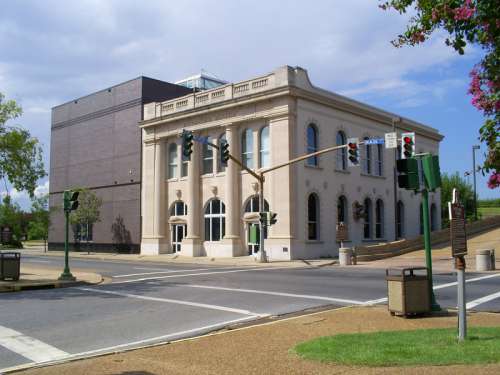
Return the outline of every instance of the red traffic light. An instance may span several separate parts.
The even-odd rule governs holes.
[[[355,149],[359,146],[355,143],[349,143],[348,146],[350,149]]]
[[[406,135],[403,139],[403,141],[407,144],[411,144],[412,142],[412,138],[407,136]]]

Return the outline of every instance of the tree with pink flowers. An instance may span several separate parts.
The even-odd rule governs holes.
[[[500,35],[500,0],[383,0],[379,7],[385,10],[393,9],[402,14],[411,9],[415,10],[415,15],[411,17],[405,32],[391,42],[396,47],[407,45],[413,46],[426,41],[435,30],[443,29],[449,34],[444,43],[456,50],[461,55],[465,54],[465,45],[472,44],[480,46],[484,52],[484,56],[474,67],[470,73],[471,82],[468,93],[472,95],[471,104],[483,113],[486,121],[480,129],[479,139],[487,144],[488,150],[482,171],[490,174],[488,185],[491,189],[500,187]]]

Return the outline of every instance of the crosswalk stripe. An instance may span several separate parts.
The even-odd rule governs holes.
[[[496,292],[496,293],[491,294],[477,299],[469,302],[466,305],[466,309],[471,309],[481,304],[491,301],[495,299],[500,298],[500,292]]]
[[[36,363],[49,361],[57,359],[61,359],[69,356],[69,354],[34,338],[23,334],[7,327],[0,326],[0,345],[11,351],[12,351]]]

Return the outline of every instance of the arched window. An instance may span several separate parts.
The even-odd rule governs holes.
[[[384,237],[384,205],[382,200],[378,199],[376,202],[375,223],[375,236],[378,240],[379,239]]]
[[[432,202],[430,209],[430,221],[431,231],[433,231],[437,230],[437,212],[436,205],[433,203]]]
[[[213,173],[213,150],[211,146],[209,145],[204,143],[202,149],[203,164],[202,171],[203,174],[209,174]],[[211,143],[212,141],[210,137],[208,137],[207,141]]]
[[[313,124],[309,124],[308,128],[307,129],[307,154],[312,153],[318,151],[318,132],[316,126]],[[318,156],[314,156],[307,159],[307,165],[313,166],[317,166],[318,164]]]
[[[220,172],[224,172],[226,167],[220,162],[221,158],[219,156],[217,166],[217,171]],[[223,143],[221,142],[226,140],[226,136],[224,132],[219,138],[218,146],[219,144],[219,146]],[[220,154],[221,150],[218,150],[219,154]]]
[[[347,201],[346,197],[342,195],[338,198],[337,205],[337,223],[341,223],[342,222],[347,225],[348,216],[347,215]]]
[[[397,238],[403,238],[404,236],[404,205],[402,201],[398,201],[397,206],[396,214],[397,232]]]
[[[381,144],[377,144],[376,149],[377,158],[376,159],[375,172],[377,176],[382,176],[383,174],[383,145]]]
[[[204,219],[205,227],[205,241],[220,241],[224,237],[225,233],[225,206],[223,202],[218,199],[213,199],[208,202],[205,211]]]
[[[372,231],[372,219],[373,221],[372,204],[371,199],[367,198],[364,201],[364,226],[363,237],[366,239],[370,239],[372,235],[371,233]]]
[[[170,216],[183,216],[187,215],[187,206],[184,202],[179,200],[173,203],[170,210]]]
[[[260,130],[259,139],[259,160],[260,164],[259,167],[261,168],[265,168],[270,166],[270,147],[269,130],[269,126],[265,126]]]
[[[368,144],[366,144],[364,148],[363,163],[363,172],[366,174],[371,174],[372,172],[372,146]],[[365,136],[364,140],[368,140],[370,138],[366,137]]]
[[[319,240],[319,200],[316,194],[313,193],[308,196],[308,240]]]
[[[168,148],[168,178],[173,178],[177,177],[178,160],[178,156],[177,149],[178,147],[176,143],[171,143]]]
[[[254,212],[259,212],[260,210],[259,204],[260,200],[258,195],[253,195],[247,202],[245,206],[245,210],[243,210],[247,213]],[[269,212],[269,206],[268,202],[264,198],[264,210],[265,212]]]
[[[347,150],[346,148],[342,148],[338,150],[337,151],[337,161],[336,168],[339,170],[346,170],[347,168]],[[340,131],[337,133],[336,140],[336,144],[338,145],[342,145],[346,144],[346,137],[344,132]]]
[[[242,164],[248,168],[253,168],[253,133],[251,129],[245,129],[242,134],[241,144]]]

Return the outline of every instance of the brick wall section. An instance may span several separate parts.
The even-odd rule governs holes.
[[[387,258],[408,253],[414,251],[424,249],[424,241],[423,236],[419,236],[412,239],[407,239],[378,245],[368,246],[355,246],[355,252],[358,260],[363,261],[369,261]],[[466,232],[468,237],[494,228],[500,227],[500,215],[499,215],[466,224]],[[450,241],[450,229],[448,228],[431,233],[431,245],[443,244]]]

